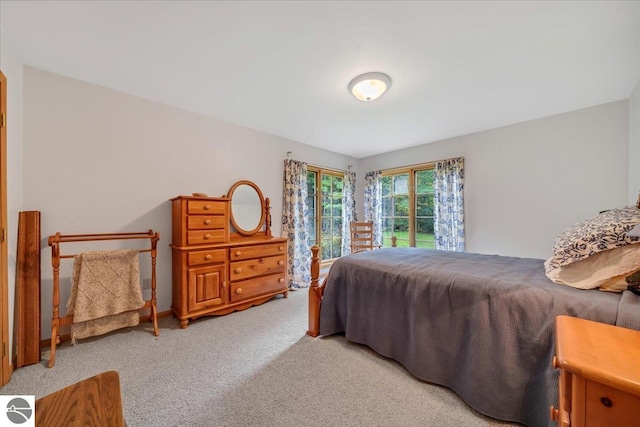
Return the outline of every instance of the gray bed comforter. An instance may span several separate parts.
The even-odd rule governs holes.
[[[596,290],[580,290],[552,283],[544,274],[543,260],[465,253],[455,253],[413,248],[390,248],[358,253],[338,259],[330,270],[321,306],[320,333],[325,336],[343,331],[347,340],[366,345],[382,355],[396,360],[418,378],[450,388],[472,407],[488,416],[531,426],[555,425],[549,418],[549,407],[558,403],[557,387],[558,372],[550,366],[555,351],[554,318],[563,314],[640,330],[640,298],[629,292],[609,293]]]

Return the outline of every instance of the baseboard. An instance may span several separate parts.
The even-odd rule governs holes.
[[[50,347],[51,343],[51,338],[47,338],[40,341],[40,349]],[[173,315],[173,310],[166,310],[168,311],[158,312],[157,317],[158,319],[166,317]],[[60,337],[61,342],[68,341],[70,340],[70,334],[62,334]],[[149,314],[140,316],[140,322],[144,322],[149,320],[150,316]]]

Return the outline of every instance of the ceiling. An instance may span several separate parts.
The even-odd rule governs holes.
[[[307,2],[119,1],[0,1],[0,22],[6,36],[25,64],[358,158],[627,98],[640,78],[640,2],[593,1],[585,2],[455,2],[311,1]],[[389,91],[376,101],[359,102],[346,90],[351,78],[371,70],[387,73],[393,82]]]

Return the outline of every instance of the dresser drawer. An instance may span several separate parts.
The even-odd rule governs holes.
[[[187,244],[190,245],[206,244],[221,243],[225,243],[226,234],[224,229],[219,230],[196,230],[187,232]]]
[[[284,273],[235,282],[231,284],[231,302],[235,302],[247,299],[261,295],[274,292],[287,290],[287,285],[285,275]]]
[[[285,255],[277,256],[253,259],[244,261],[239,261],[231,263],[230,278],[232,281],[241,280],[262,275],[276,273],[285,271]]]
[[[230,260],[234,261],[237,260],[244,260],[252,258],[256,258],[286,254],[286,242],[280,242],[282,243],[277,243],[248,246],[239,246],[230,249]]]
[[[191,266],[206,264],[225,262],[226,258],[226,249],[216,249],[214,250],[193,251],[188,253],[188,265]]]
[[[187,228],[191,230],[194,229],[224,229],[226,222],[226,218],[222,215],[189,215],[187,218]]]
[[[196,214],[211,215],[225,215],[227,203],[223,201],[201,200],[187,200],[187,213],[190,215]]]

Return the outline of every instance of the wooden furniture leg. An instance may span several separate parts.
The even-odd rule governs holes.
[[[318,256],[319,248],[316,244],[311,249],[312,253],[311,266],[311,284],[309,290],[309,301],[308,305],[309,313],[309,327],[307,334],[316,338],[319,334],[320,324],[320,308],[324,287],[324,283],[319,287],[319,283],[320,260]]]

